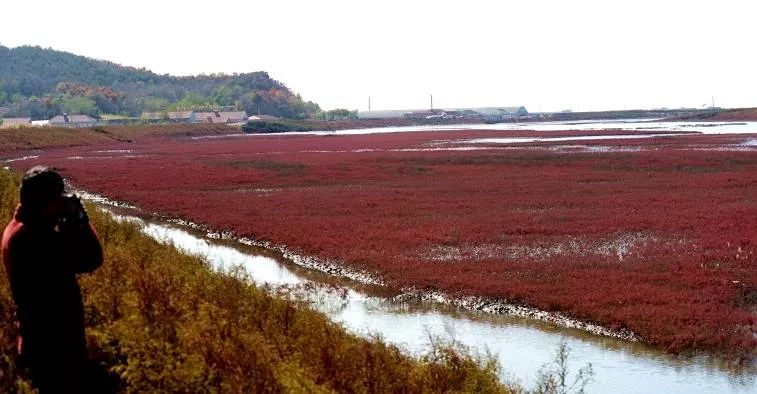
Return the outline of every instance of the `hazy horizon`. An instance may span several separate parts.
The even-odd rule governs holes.
[[[710,106],[712,98],[719,107],[756,107],[757,103],[756,55],[748,49],[752,37],[757,37],[757,26],[752,22],[757,6],[745,1],[655,3],[647,0],[630,3],[537,1],[521,4],[458,3],[454,2],[342,1],[309,2],[287,1],[264,4],[220,0],[211,4],[189,0],[178,5],[140,0],[116,6],[85,0],[72,0],[64,3],[45,1],[3,4],[3,14],[10,15],[0,27],[0,44],[12,47],[31,44],[150,70],[160,74],[187,75],[265,71],[307,99],[317,102],[325,109],[340,108],[367,110],[370,95],[373,110],[428,108],[430,93],[437,108],[506,106],[525,105],[531,112],[576,111],[695,107]]]

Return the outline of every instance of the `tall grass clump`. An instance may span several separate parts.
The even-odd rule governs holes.
[[[90,207],[90,217],[99,234],[106,256],[104,265],[94,273],[80,277],[85,308],[88,344],[91,357],[120,378],[123,392],[359,392],[397,392],[416,393],[439,392],[510,392],[497,380],[498,366],[490,359],[479,357],[454,344],[437,344],[419,358],[410,357],[397,348],[376,338],[368,340],[354,336],[305,305],[273,297],[236,275],[213,272],[205,260],[184,254],[173,247],[162,244],[144,235],[137,224],[115,221],[106,213]],[[7,281],[3,272],[0,281],[0,392],[28,391],[29,386],[14,365],[16,331],[13,321],[13,305]],[[3,223],[9,219],[16,204],[18,178],[8,171],[0,170],[0,213]]]

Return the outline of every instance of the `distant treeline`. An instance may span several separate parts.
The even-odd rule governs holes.
[[[182,77],[157,74],[143,68],[139,69],[50,49],[26,46],[11,49],[0,45],[0,117],[31,117],[35,119],[47,119],[65,112],[90,115],[95,117],[105,114],[113,114],[136,117],[145,111],[158,111],[226,107],[245,111],[250,114],[260,113],[286,118],[308,118],[320,112],[319,106],[312,102],[306,102],[282,83],[273,79],[265,72],[256,72],[230,75],[217,74]]]

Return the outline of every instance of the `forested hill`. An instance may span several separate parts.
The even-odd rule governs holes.
[[[54,50],[28,46],[14,48],[0,47],[0,98],[1,116],[31,117],[35,119],[46,119],[65,112],[101,116],[106,114],[132,116],[138,116],[144,111],[156,111],[234,107],[252,114],[260,113],[288,118],[304,118],[320,110],[317,104],[304,101],[282,83],[273,79],[265,72],[256,72],[230,75],[217,74],[183,77],[160,75],[145,69],[134,68]]]

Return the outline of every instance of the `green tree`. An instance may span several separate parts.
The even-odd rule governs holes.
[[[142,102],[142,106],[145,111],[154,112],[161,111],[167,108],[170,103],[166,99],[154,97],[146,97]]]
[[[58,104],[62,112],[73,114],[84,114],[92,116],[97,116],[99,112],[95,101],[86,97],[80,96],[64,96],[58,99]]]
[[[239,102],[239,106],[249,114],[274,114],[269,107],[267,101],[262,92],[252,91],[245,94],[240,98]]]
[[[326,112],[326,120],[338,120],[357,119],[357,111],[352,111],[345,109],[334,109]]]
[[[206,107],[215,105],[215,102],[197,93],[189,92],[183,96],[181,100],[169,106],[168,108],[174,110],[189,110],[194,109],[200,107]]]
[[[236,105],[239,97],[241,97],[244,89],[237,85],[233,84],[225,84],[213,90],[210,97],[212,101],[219,105],[224,106],[229,106]]]
[[[234,106],[252,113],[261,113],[287,118],[302,118],[311,117],[320,110],[317,104],[305,101],[296,95],[282,83],[273,79],[265,72],[256,72],[230,75],[221,73],[182,77],[159,75],[144,69],[123,66],[110,62],[92,59],[64,52],[36,47],[20,47],[12,49],[0,46],[0,104],[10,107],[10,112],[19,116],[41,116],[50,112],[54,115],[61,113],[60,104],[68,106],[81,106],[82,102],[70,104],[71,99],[62,96],[82,96],[94,101],[98,112],[137,116],[144,111],[208,108],[214,106]],[[33,95],[52,105],[41,107],[30,99]],[[88,105],[73,111],[91,112]]]

